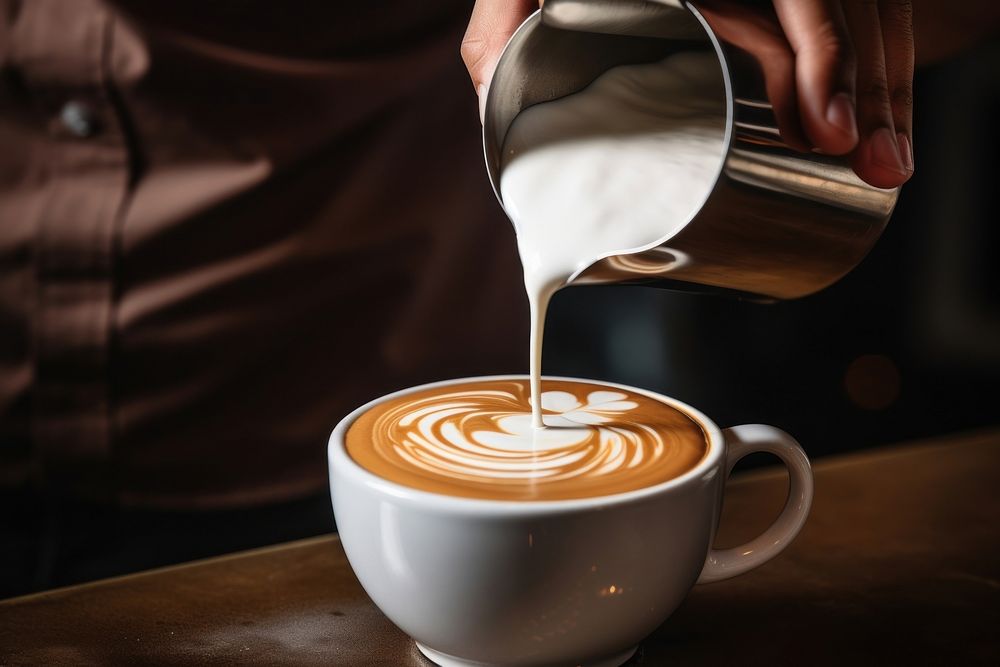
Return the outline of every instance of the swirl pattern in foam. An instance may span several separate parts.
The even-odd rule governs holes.
[[[608,495],[648,487],[674,478],[693,468],[707,452],[707,438],[701,426],[685,413],[646,395],[599,384],[546,379],[541,401],[546,429],[532,427],[529,384],[523,379],[475,381],[421,390],[380,403],[361,415],[349,428],[346,440],[348,454],[361,466],[379,476],[413,488],[455,496],[511,500],[554,500]]]

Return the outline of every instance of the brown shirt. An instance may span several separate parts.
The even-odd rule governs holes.
[[[326,486],[325,439],[336,421],[359,403],[395,387],[462,374],[520,371],[526,359],[524,305],[512,232],[491,194],[482,164],[475,97],[457,52],[470,4],[459,1],[368,3],[225,1],[0,0],[0,489],[37,485],[131,506],[187,509],[269,502],[315,493]]]

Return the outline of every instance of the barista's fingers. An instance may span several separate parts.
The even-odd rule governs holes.
[[[911,0],[883,0],[879,5],[886,66],[886,79],[892,111],[892,116],[901,158],[904,168],[910,172],[914,170],[912,135],[913,78],[914,66],[914,49],[913,10]]]
[[[699,10],[719,37],[752,55],[758,62],[764,74],[766,93],[776,119],[782,140],[786,145],[801,151],[807,151],[813,146],[806,139],[800,124],[798,105],[796,98],[795,61],[793,52],[770,10],[764,12],[726,0],[703,0],[697,4]]]
[[[878,4],[872,0],[846,0],[844,9],[858,55],[857,85],[858,117],[861,140],[851,157],[854,170],[864,180],[875,187],[890,188],[900,185],[908,179],[911,172],[906,169],[902,161],[898,144],[887,82],[885,53]]]
[[[538,0],[478,0],[475,5],[461,47],[461,56],[469,72],[478,95],[484,98],[501,52],[509,38],[524,19],[539,7]]]
[[[857,146],[859,136],[855,110],[855,54],[840,5],[838,0],[774,0],[774,6],[781,25],[795,54],[798,103],[802,126],[807,136],[816,148],[826,153],[839,155],[848,153]]]

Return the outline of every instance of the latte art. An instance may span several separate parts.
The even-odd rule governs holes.
[[[705,436],[699,425],[683,413],[648,396],[596,384],[565,381],[545,381],[541,399],[545,429],[532,426],[529,383],[525,380],[491,380],[426,389],[382,403],[359,417],[347,433],[347,451],[353,459],[375,474],[410,487],[458,496],[518,500],[566,499],[616,493],[648,486],[674,478],[696,465],[706,451]]]

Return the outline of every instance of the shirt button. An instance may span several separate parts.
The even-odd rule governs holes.
[[[96,134],[100,129],[100,120],[94,109],[87,104],[79,101],[68,101],[60,111],[60,119],[65,128],[69,130],[74,136],[81,138],[87,138]]]

